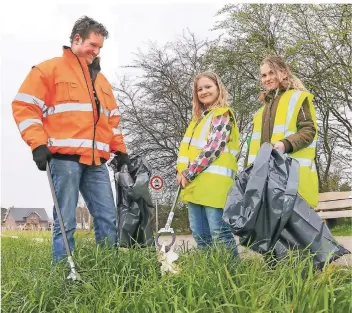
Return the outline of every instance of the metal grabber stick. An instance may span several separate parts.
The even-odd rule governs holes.
[[[77,272],[75,268],[75,265],[73,260],[68,242],[67,236],[65,230],[63,221],[56,194],[53,182],[52,177],[49,166],[49,163],[47,163],[46,168],[46,170],[52,195],[54,202],[54,208],[56,212],[59,222],[60,228],[63,238],[64,244],[68,259],[68,261],[70,268],[70,273],[66,279],[70,279],[74,281],[82,281],[82,280],[80,276]]]
[[[170,227],[174,216],[174,211],[179,195],[181,190],[181,186],[179,184],[175,198],[169,214],[168,217],[165,227],[160,229],[156,237],[156,243],[159,249],[160,249],[162,245],[159,242],[159,238],[161,234],[163,234],[170,233],[172,237],[172,241],[169,245],[165,246],[165,250],[166,254],[170,249],[173,244],[174,244],[176,237],[173,228]]]

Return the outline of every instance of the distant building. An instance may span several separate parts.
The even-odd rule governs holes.
[[[2,223],[5,229],[10,229],[33,230],[45,230],[49,229],[50,225],[48,216],[44,208],[20,208],[10,207],[7,212]],[[2,217],[3,215],[3,207],[2,209]]]
[[[91,219],[90,214],[87,208],[85,207],[77,207],[76,212],[76,228],[79,229],[84,229],[88,230],[90,227],[90,221]]]
[[[5,227],[5,220],[7,212],[8,211],[7,208],[5,208],[1,207],[1,229],[4,229]]]

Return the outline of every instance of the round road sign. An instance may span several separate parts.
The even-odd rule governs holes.
[[[164,184],[163,179],[159,176],[153,176],[150,181],[151,188],[153,188],[155,190],[159,190],[163,188]]]

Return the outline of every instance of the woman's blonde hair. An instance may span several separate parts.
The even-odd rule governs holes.
[[[270,68],[274,70],[275,73],[279,76],[280,82],[280,87],[287,90],[290,89],[302,90],[306,90],[305,86],[303,84],[300,79],[293,75],[289,67],[280,56],[268,56],[261,62],[260,66],[263,66],[265,64],[269,65]],[[260,94],[259,99],[263,102],[265,101],[265,97],[267,93],[267,91],[265,91]],[[286,75],[285,77],[281,77],[281,73],[287,74]]]
[[[227,100],[228,102],[228,93],[225,86],[223,84],[220,79],[218,75],[213,72],[207,71],[205,72],[200,73],[194,78],[193,95],[193,107],[192,114],[194,119],[198,120],[201,116],[205,108],[204,106],[199,100],[197,92],[197,85],[198,81],[201,77],[205,77],[213,81],[218,88],[219,91],[219,95],[217,99],[214,103],[214,104],[207,108],[207,109],[211,109],[229,106]]]

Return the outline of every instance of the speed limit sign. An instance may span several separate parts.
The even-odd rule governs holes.
[[[163,188],[164,184],[163,179],[159,176],[153,176],[150,181],[150,186],[155,190],[159,190]]]

